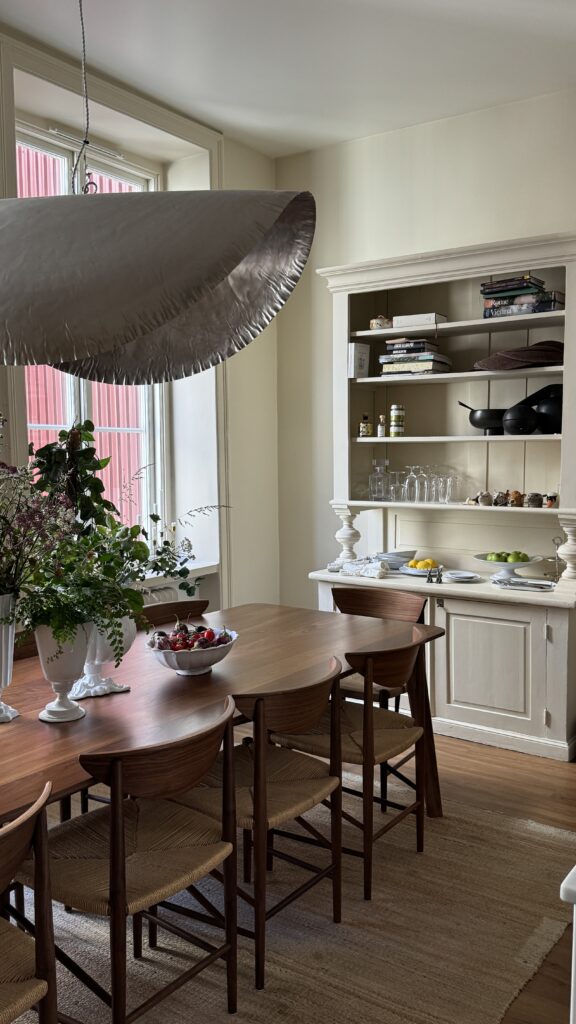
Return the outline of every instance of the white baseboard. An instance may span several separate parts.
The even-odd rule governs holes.
[[[433,726],[435,734],[448,736],[496,747],[549,758],[562,761],[572,761],[576,756],[576,736],[567,741],[560,741],[542,737],[533,737],[510,731],[510,732],[438,718],[433,718]]]

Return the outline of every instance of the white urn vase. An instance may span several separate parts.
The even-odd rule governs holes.
[[[86,711],[68,696],[86,661],[89,642],[94,628],[90,622],[77,627],[74,637],[69,641],[58,645],[52,631],[48,626],[40,626],[35,631],[35,637],[43,674],[50,683],[56,695],[56,700],[48,703],[38,716],[42,721],[51,722],[73,721],[84,717]]]
[[[106,663],[114,662],[115,656],[107,637],[94,627],[89,641],[83,675],[77,679],[69,695],[74,700],[103,696],[107,694],[129,692],[130,686],[115,683],[111,677],[103,677],[102,668]],[[136,626],[134,621],[126,616],[121,619],[123,635],[123,654],[127,653],[133,643],[136,636]]]
[[[0,698],[3,692],[9,685],[12,678],[15,631],[15,622],[9,623],[0,623]],[[0,621],[12,616],[14,610],[15,598],[12,594],[0,595]],[[0,724],[4,724],[19,716],[19,711],[0,700]]]

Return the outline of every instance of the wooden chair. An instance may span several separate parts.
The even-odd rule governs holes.
[[[187,601],[163,602],[145,606],[143,614],[151,626],[160,626],[168,623],[201,617],[208,607],[209,600],[196,599]],[[89,800],[98,803],[107,803],[109,798],[93,793],[86,787],[80,791],[80,810],[82,814],[87,813],[89,809]],[[60,821],[64,822],[70,819],[72,815],[71,797],[63,797],[60,802]],[[27,654],[20,656],[30,656],[37,653],[33,636],[31,639],[34,644],[34,649]]]
[[[47,783],[39,799],[17,819],[0,829],[0,893],[4,893],[1,903],[0,932],[0,1022],[8,1024],[33,1007],[37,1007],[40,1024],[57,1024],[56,977],[45,807],[51,791],[51,784]],[[33,939],[22,930],[25,920],[19,900],[13,908],[9,902],[9,888],[22,862],[29,858],[32,852],[33,858],[31,865],[35,888]],[[16,928],[7,921],[11,915],[20,927]]]
[[[342,613],[360,615],[391,620],[423,623],[427,598],[417,594],[398,591],[391,591],[354,587],[332,588],[333,601]],[[412,750],[400,762],[392,765],[384,761],[380,766],[380,809],[385,814],[388,807],[388,778],[391,774],[404,784],[413,788],[412,780],[400,772],[400,768],[415,756]],[[341,695],[346,698],[363,699],[365,682],[350,670],[341,677],[347,681],[341,687]],[[394,698],[394,711],[399,712],[401,694],[406,691],[401,687],[375,687],[375,695],[381,708],[388,709],[390,700]]]
[[[209,606],[209,600],[191,599],[185,601],[163,602],[146,605],[143,610],[143,614],[150,624],[155,627],[178,620],[186,622],[195,618],[201,617]]]
[[[56,958],[112,1010],[112,1024],[123,1024],[140,1016],[221,957],[227,965],[228,1012],[236,1011],[236,835],[234,795],[232,718],[235,708],[231,697],[223,705],[205,710],[201,728],[182,739],[161,745],[80,756],[82,767],[98,782],[110,786],[111,805],[78,816],[52,829],[48,835],[54,899],[86,913],[110,918],[111,993],[56,946]],[[127,1014],[126,1005],[126,934],[128,914],[133,916],[135,957],[141,956],[142,919],[152,917],[154,924],[199,946],[207,955]],[[225,942],[217,947],[157,914],[156,907],[223,864],[225,911],[210,922],[225,929]],[[218,753],[224,739],[222,800],[216,821],[169,799],[195,785],[209,771]],[[31,867],[26,863],[18,877],[25,885],[35,885]]]
[[[280,691],[264,691],[236,697],[236,704],[244,719],[254,723],[253,739],[245,739],[235,753],[238,819],[238,826],[244,830],[244,852],[249,864],[253,848],[254,860],[254,895],[240,888],[237,893],[254,908],[254,930],[240,929],[240,933],[255,939],[255,984],[258,989],[264,988],[266,923],[272,917],[325,878],[332,880],[332,913],[335,924],[341,920],[341,764],[338,684],[341,666],[336,658],[330,660],[328,673],[300,672],[290,683],[301,682],[298,687]],[[271,730],[283,730],[287,735],[316,727],[324,714],[328,714],[329,732],[326,750],[326,763],[271,745],[269,739]],[[324,868],[311,864],[273,847],[274,835],[294,839],[294,834],[279,827],[294,820],[304,829],[322,841],[331,851],[330,861]],[[273,906],[266,906],[266,871],[271,869],[274,857],[311,871],[311,877]],[[185,795],[185,803],[209,815],[216,814],[223,775],[223,763],[221,757],[200,786]],[[322,802],[330,806],[331,824],[329,843],[302,815]]]
[[[343,701],[341,713],[342,762],[362,765],[362,791],[344,786],[343,792],[363,799],[363,813],[361,821],[344,810],[343,818],[362,831],[362,849],[344,847],[342,852],[364,858],[364,899],[371,899],[373,843],[409,814],[416,815],[417,851],[423,851],[426,755],[424,730],[407,716],[373,706],[373,686],[404,688],[411,679],[422,640],[415,639],[412,643],[396,650],[382,652],[374,651],[346,654],[346,659],[353,671],[362,673],[364,681],[363,705]],[[374,796],[374,767],[415,746],[416,768],[415,800],[406,805],[389,802],[398,812],[374,833],[373,807],[378,798]],[[271,741],[287,748],[326,759],[329,751],[329,722],[326,714],[318,727],[300,735],[290,735],[280,730],[273,731]]]

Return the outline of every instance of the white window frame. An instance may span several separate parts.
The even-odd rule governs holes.
[[[168,496],[165,478],[167,423],[168,411],[165,392],[161,385],[149,385],[141,395],[142,428],[111,428],[95,426],[96,443],[98,433],[143,433],[145,458],[143,469],[147,468],[142,495],[141,517],[145,526],[150,527],[149,515],[156,511],[164,521],[168,518],[167,502]],[[143,191],[155,191],[160,188],[161,176],[155,168],[126,160],[120,154],[91,143],[87,161],[88,166],[101,173],[143,186]],[[66,159],[66,182],[71,193],[71,174],[79,152],[80,139],[74,149],[75,138],[70,134],[63,142],[61,133],[56,141],[53,133],[29,123],[16,120],[16,142]],[[29,423],[27,413],[24,370],[16,368],[20,383],[15,380],[14,396],[10,412],[16,450],[23,454],[27,451]],[[91,382],[66,374],[66,405],[71,423],[92,418]],[[55,428],[55,424],[32,424],[36,427]],[[103,457],[107,452],[99,452]]]

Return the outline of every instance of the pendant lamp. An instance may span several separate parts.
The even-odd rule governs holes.
[[[310,252],[315,228],[315,201],[308,191],[218,191],[93,194],[94,183],[88,178],[78,195],[0,201],[0,359],[7,365],[48,364],[85,379],[119,384],[161,383],[188,376],[222,362],[253,340],[281,309],[300,278]],[[86,74],[86,46],[82,0],[78,0],[82,38],[82,90],[84,109],[84,139],[72,173],[72,189],[75,193],[79,166],[89,144],[89,110]]]
[[[257,336],[286,302],[305,266],[314,235],[315,205],[311,193],[245,190],[87,195],[0,201],[0,344],[5,364],[46,363],[84,378],[112,383],[143,384],[178,379],[211,367],[243,348]]]

